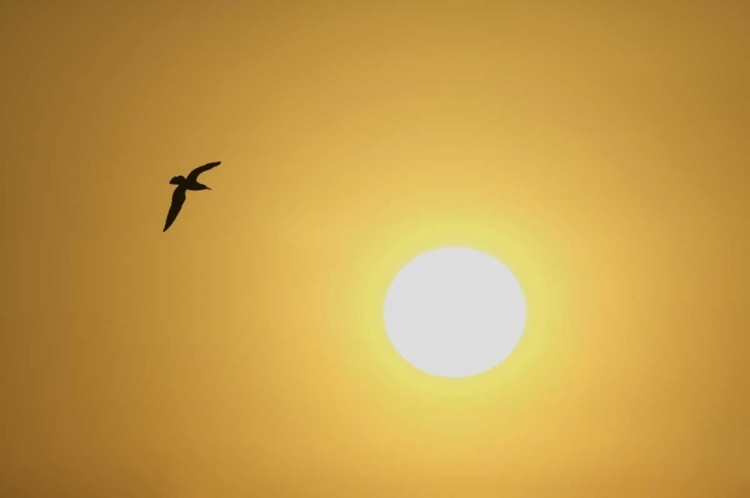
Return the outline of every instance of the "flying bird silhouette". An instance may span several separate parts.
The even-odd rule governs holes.
[[[168,213],[163,231],[164,232],[172,225],[180,211],[186,199],[186,191],[191,190],[195,191],[202,190],[210,190],[209,187],[198,182],[198,176],[202,173],[211,169],[221,164],[221,160],[200,166],[192,170],[186,178],[182,175],[173,177],[169,183],[177,186],[173,192],[171,205]]]

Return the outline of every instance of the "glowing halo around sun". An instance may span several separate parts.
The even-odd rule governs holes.
[[[434,250],[418,256],[401,269],[387,291],[384,309],[384,318],[387,335],[397,351],[407,362],[426,373],[438,376],[455,378],[476,375],[491,369],[506,359],[520,342],[526,321],[526,303],[521,287],[509,269],[491,255],[469,248],[451,247]]]

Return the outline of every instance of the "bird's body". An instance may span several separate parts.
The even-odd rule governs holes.
[[[185,201],[187,191],[211,190],[208,186],[198,182],[198,176],[205,171],[209,170],[221,164],[221,161],[216,161],[196,168],[186,177],[181,175],[173,177],[169,183],[177,186],[174,191],[172,197],[172,201],[163,231],[165,231],[172,225],[180,211]]]

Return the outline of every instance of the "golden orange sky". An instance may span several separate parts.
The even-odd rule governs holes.
[[[742,2],[499,2],[467,1],[426,2],[149,2],[9,2],[0,9],[2,159],[0,257],[0,495],[11,497],[501,497],[746,497],[750,491],[750,311],[748,300],[750,237],[750,4]],[[427,376],[405,363],[389,344],[381,317],[386,290],[399,268],[421,252],[448,245],[469,246],[495,255],[513,271],[526,292],[529,319],[523,341],[505,364],[477,377],[450,380]],[[191,194],[173,228],[162,234],[175,176],[214,159],[223,164],[200,178],[214,190]]]

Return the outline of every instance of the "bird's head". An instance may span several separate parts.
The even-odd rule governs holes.
[[[176,176],[171,179],[169,183],[173,185],[178,185],[182,184],[185,180],[185,177],[181,175],[180,176]]]

